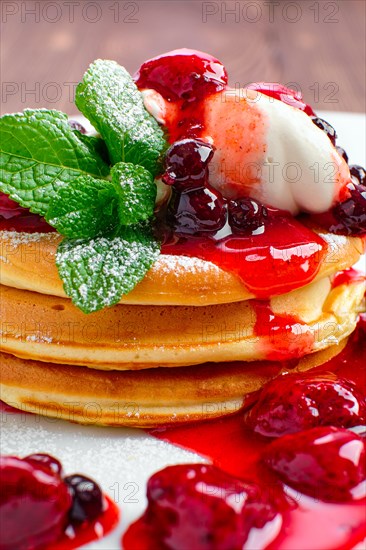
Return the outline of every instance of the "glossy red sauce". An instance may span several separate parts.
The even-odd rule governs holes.
[[[4,413],[21,414],[21,413],[28,414],[33,414],[31,413],[26,413],[22,411],[19,409],[15,408],[1,400],[0,401],[0,412],[3,416]]]
[[[345,284],[349,284],[353,282],[358,282],[365,281],[365,275],[359,271],[353,268],[349,268],[339,272],[334,276],[332,283],[332,287],[334,288],[341,285]]]
[[[301,357],[311,352],[314,346],[314,334],[300,320],[293,316],[275,314],[272,310],[268,301],[251,300],[253,306],[256,314],[256,322],[254,328],[255,335],[263,337],[267,360],[276,361],[282,361]]]
[[[69,527],[64,536],[56,543],[52,544],[52,548],[47,546],[45,550],[72,550],[103,537],[113,529],[118,524],[120,515],[119,509],[115,503],[107,496],[105,494],[106,507],[105,511],[95,520],[91,522],[86,522],[75,528]]]
[[[146,61],[134,75],[134,79],[139,89],[154,89],[167,101],[167,107],[174,104],[167,117],[168,139],[172,143],[183,137],[198,137],[204,129],[203,105],[206,98],[226,88],[228,80],[226,69],[219,60],[208,54],[194,50],[184,48],[161,55]]]
[[[272,295],[282,294],[307,284],[314,280],[327,249],[325,241],[294,218],[286,217],[275,217],[268,222],[264,232],[258,235],[231,235],[219,240],[206,237],[194,237],[190,238],[174,236],[162,245],[162,254],[174,254],[200,258],[211,262],[225,270],[237,274],[245,286],[258,298],[267,298]]]
[[[242,413],[237,413],[232,416],[209,422],[173,428],[163,428],[148,431],[153,436],[201,454],[225,471],[239,478],[264,484],[275,493],[278,489],[278,482],[263,470],[260,460],[263,449],[268,445],[267,441],[244,427]],[[315,500],[288,489],[288,495],[294,499],[290,508],[286,511],[284,524],[279,537],[266,548],[272,550],[349,550],[366,537],[366,527],[365,500],[339,504],[330,504]],[[331,372],[354,381],[361,388],[366,389],[366,316],[363,316],[356,330],[341,353],[324,364],[313,369],[311,373]],[[157,542],[152,540],[142,518],[128,530],[124,540],[126,550],[154,550]]]
[[[6,194],[0,192],[0,230],[15,231],[28,233],[41,232],[50,232],[56,230],[48,224],[43,218],[36,214],[31,213],[29,210],[20,206],[14,201],[9,198]]]

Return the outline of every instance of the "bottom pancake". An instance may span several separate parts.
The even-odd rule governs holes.
[[[289,365],[285,363],[265,361],[206,364],[189,367],[178,367],[173,369],[157,368],[138,371],[100,371],[78,366],[63,365],[22,359],[6,353],[0,353],[1,375],[1,399],[8,404],[24,411],[85,424],[95,424],[113,426],[150,427],[211,419],[232,414],[250,402],[251,394],[259,389],[272,378],[288,370]],[[305,371],[326,362],[342,351],[346,344],[345,339],[340,344],[304,357],[294,367],[291,363],[291,372]]]

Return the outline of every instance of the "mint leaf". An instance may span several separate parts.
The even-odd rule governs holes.
[[[101,149],[99,138],[80,139],[79,133],[72,130],[68,123],[68,116],[58,111],[41,109],[39,110],[26,110],[22,113],[10,115],[4,115],[0,120],[0,190],[8,195],[22,206],[28,208],[33,212],[43,215],[47,212],[50,200],[62,184],[73,180],[80,175],[90,174],[100,178],[109,174],[109,167],[98,153]]]
[[[59,233],[71,238],[93,238],[104,233],[108,233],[119,224],[118,215],[118,207],[119,197],[114,185],[109,181],[96,179],[90,176],[79,176],[77,179],[61,187],[51,201],[45,218],[48,223],[56,228]]]
[[[51,200],[45,218],[48,223],[56,228],[58,232],[70,238],[93,238],[99,235],[107,234],[119,225],[132,225],[148,219],[153,216],[156,194],[156,185],[151,174],[142,167],[126,163],[119,163],[113,167],[111,174],[113,181],[99,180],[90,176],[80,176],[74,180],[63,185]]]
[[[148,219],[153,216],[157,191],[156,185],[151,174],[145,168],[128,163],[118,163],[112,169],[111,173],[112,181],[119,195],[119,217],[121,225],[131,225]]]
[[[128,72],[114,61],[104,60],[98,60],[91,64],[82,81],[77,87],[75,101],[78,108],[90,121],[106,142],[112,163],[115,164],[121,161],[141,165],[155,175],[158,169],[157,162],[166,145],[166,141],[162,130],[154,118],[145,109],[142,96]]]
[[[100,237],[91,240],[81,239],[63,240],[59,245],[56,256],[56,264],[67,295],[72,299],[73,303],[85,313],[90,313],[118,303],[122,295],[129,293],[144,276],[154,262],[158,258],[160,249],[159,244],[153,237],[151,230],[148,226],[140,225],[121,228],[116,236]]]
[[[71,130],[78,136],[79,140],[85,144],[91,152],[95,156],[102,159],[107,165],[111,164],[109,156],[108,150],[104,141],[99,137],[89,135],[81,133],[79,130],[73,129]]]

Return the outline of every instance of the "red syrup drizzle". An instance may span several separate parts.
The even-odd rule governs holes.
[[[16,414],[31,414],[33,413],[28,413],[19,409],[13,407],[5,402],[1,400],[0,401],[0,413],[3,414],[7,413]]]
[[[100,539],[112,530],[118,523],[120,514],[117,506],[108,496],[104,495],[106,504],[106,508],[102,514],[95,520],[86,522],[77,527],[69,527],[64,535],[57,542],[52,544],[52,546],[47,546],[44,550],[70,550],[78,548],[92,541]]]
[[[212,421],[172,428],[161,428],[148,431],[157,438],[199,453],[206,457],[221,469],[241,479],[267,485],[268,489],[275,495],[278,490],[278,483],[263,468],[260,462],[261,455],[269,442],[245,428],[241,412],[232,416]],[[321,502],[287,489],[288,495],[293,498],[292,505],[284,511],[284,522],[280,535],[266,548],[270,550],[349,550],[366,537],[365,499],[348,503],[332,504]],[[361,389],[366,390],[366,315],[362,315],[356,330],[341,353],[334,357],[324,364],[312,369],[312,373],[321,373],[332,372],[341,377],[354,381]],[[124,546],[127,550],[154,550],[157,544],[149,536],[149,529],[142,516],[127,532],[123,540]]]
[[[256,322],[254,328],[254,332],[256,336],[264,337],[264,344],[266,352],[266,359],[272,361],[282,361],[294,359],[301,357],[309,353],[313,350],[314,340],[314,336],[308,328],[299,320],[295,316],[275,314],[272,310],[269,301],[252,300],[251,302],[256,314]]]
[[[226,69],[217,59],[210,55],[202,52],[183,48],[179,50],[175,50],[146,61],[134,75],[134,79],[139,89],[153,89],[160,93],[172,108],[167,115],[169,140],[172,143],[183,137],[198,137],[204,129],[204,101],[207,97],[225,89],[228,81]]]
[[[41,216],[32,213],[27,209],[20,206],[14,201],[9,198],[6,194],[0,192],[0,230],[13,231],[29,233],[39,232],[46,233],[55,231],[55,229],[48,224]]]
[[[338,272],[334,277],[332,281],[332,288],[345,284],[350,284],[353,282],[358,282],[365,281],[365,276],[359,271],[351,267],[342,271]]]
[[[257,235],[230,235],[219,240],[207,237],[189,237],[174,235],[163,242],[161,254],[181,255],[199,258],[211,262],[225,270],[238,275],[246,287],[258,298],[267,298],[273,295],[282,294],[307,284],[313,280],[317,273],[328,246],[323,239],[295,219],[288,217],[273,217],[266,224],[264,233]]]

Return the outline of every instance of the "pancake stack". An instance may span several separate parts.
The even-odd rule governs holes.
[[[162,254],[141,282],[118,305],[87,315],[76,308],[65,294],[55,264],[55,253],[61,237],[58,233],[20,233],[1,230],[1,400],[21,410],[77,422],[116,426],[148,427],[214,418],[232,413],[245,406],[252,394],[273,377],[289,370],[303,371],[324,363],[343,349],[349,335],[355,328],[366,286],[362,277],[336,276],[340,271],[349,269],[360,257],[363,247],[362,238],[321,233],[329,252],[321,259],[316,277],[305,286],[262,302],[255,299],[236,274],[223,270],[214,264],[197,258]]]

